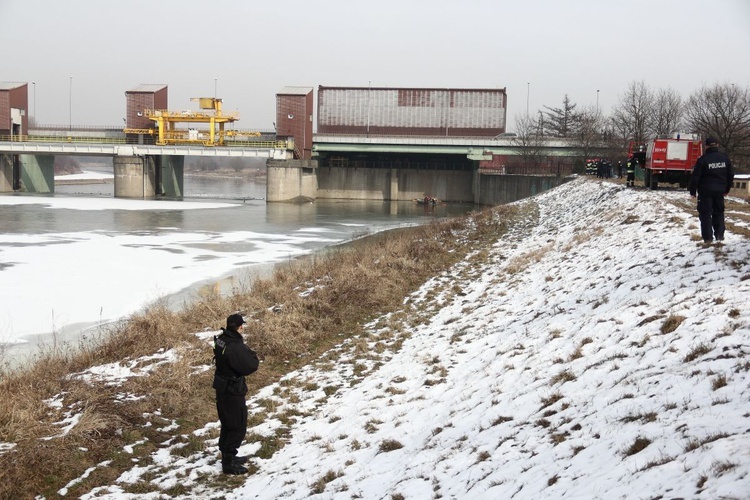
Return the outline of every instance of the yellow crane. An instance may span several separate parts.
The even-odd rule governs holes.
[[[210,97],[197,97],[190,100],[197,101],[201,110],[211,110],[210,112],[202,111],[196,112],[188,110],[181,111],[159,110],[145,109],[143,115],[154,122],[156,128],[148,129],[124,129],[124,133],[157,135],[155,143],[159,145],[180,144],[200,144],[206,146],[225,146],[225,137],[250,136],[256,137],[262,135],[258,132],[229,130],[225,132],[225,124],[233,123],[239,119],[239,114],[235,112],[226,114],[222,112],[222,99]],[[189,127],[178,129],[177,124],[208,124],[208,130]]]

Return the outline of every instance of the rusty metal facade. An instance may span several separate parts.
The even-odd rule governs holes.
[[[507,94],[505,89],[456,89],[410,88],[328,87],[319,86],[318,95],[317,132],[323,134],[386,135],[411,135],[457,137],[493,137],[506,131]]]
[[[295,159],[311,159],[313,135],[313,87],[284,87],[276,96],[276,132],[277,138],[293,137],[295,145]]]
[[[126,128],[135,129],[145,129],[154,127],[151,120],[146,116],[145,109],[153,109],[163,110],[168,109],[168,86],[161,84],[143,84],[126,92]]]

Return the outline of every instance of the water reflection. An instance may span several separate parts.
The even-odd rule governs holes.
[[[249,231],[266,234],[287,234],[307,228],[330,231],[333,238],[347,239],[351,236],[395,226],[426,223],[426,219],[454,217],[474,209],[472,204],[425,206],[409,201],[399,202],[367,200],[318,200],[308,203],[265,203],[265,185],[247,179],[186,175],[184,181],[185,201],[223,201],[229,205],[225,208],[212,208],[204,210],[158,210],[158,199],[153,210],[83,210],[49,209],[40,205],[4,206],[4,215],[0,220],[0,231],[8,233],[18,232],[31,233],[90,231],[98,230],[130,233],[195,232],[214,232]],[[56,196],[112,197],[114,191],[112,182],[101,184],[61,185],[56,188]]]

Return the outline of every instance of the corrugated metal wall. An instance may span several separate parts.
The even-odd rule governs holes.
[[[476,136],[482,137],[495,136],[505,132],[507,99],[505,89],[431,89],[409,88],[349,88],[320,86],[318,92],[318,132],[334,134],[393,135],[422,135],[455,137]]]

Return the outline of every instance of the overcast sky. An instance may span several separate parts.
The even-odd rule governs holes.
[[[559,107],[566,92],[579,107],[597,105],[608,113],[630,82],[643,80],[653,89],[672,87],[685,98],[702,86],[722,81],[750,87],[750,0],[461,0],[380,0],[372,3],[347,0],[287,0],[282,2],[159,0],[0,0],[0,81],[29,82],[29,111],[45,124],[121,125],[125,114],[125,91],[143,83],[168,83],[170,109],[196,109],[190,97],[213,96],[216,88],[226,110],[239,110],[239,128],[271,128],[275,118],[275,94],[285,86],[336,86],[506,88],[508,96],[508,129],[512,131],[515,117],[529,109],[533,114],[544,105]]]

